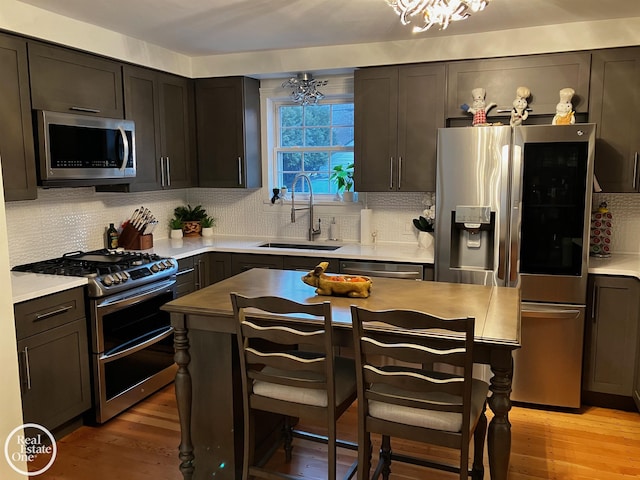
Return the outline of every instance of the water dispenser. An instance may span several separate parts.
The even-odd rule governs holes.
[[[451,213],[451,245],[450,268],[478,270],[494,270],[494,246],[495,214],[490,207],[477,205],[465,206],[458,205]]]

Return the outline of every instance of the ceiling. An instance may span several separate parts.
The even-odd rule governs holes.
[[[383,0],[76,0],[20,0],[24,3],[68,17],[99,26],[190,56],[199,56],[242,52],[404,40],[442,35],[436,28],[420,34],[412,34],[410,26],[402,26],[391,7]],[[640,0],[492,0],[491,4],[483,11],[464,21],[451,24],[446,32],[447,36],[572,22],[581,22],[640,16]]]

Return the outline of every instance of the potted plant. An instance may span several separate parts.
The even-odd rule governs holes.
[[[170,238],[175,239],[182,238],[183,236],[182,225],[182,221],[180,218],[174,217],[169,221],[170,233]]]
[[[353,186],[353,173],[354,163],[349,163],[346,167],[342,165],[335,165],[329,179],[336,183],[338,193],[342,195],[343,200],[348,201],[353,201],[353,193],[351,190]]]
[[[185,206],[179,206],[174,209],[174,216],[182,221],[182,229],[185,237],[200,236],[202,228],[201,221],[208,216],[207,215],[206,211],[200,204],[193,208],[189,205]]]
[[[434,239],[433,236],[434,229],[433,225],[435,217],[435,209],[430,208],[422,212],[427,216],[420,216],[412,221],[415,227],[419,232],[418,237],[418,247],[426,249],[432,247]]]
[[[202,231],[201,233],[203,237],[209,237],[213,236],[213,228],[215,225],[215,218],[214,218],[210,216],[205,216],[201,221]]]

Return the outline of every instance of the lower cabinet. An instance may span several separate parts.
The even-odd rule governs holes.
[[[284,262],[282,256],[278,255],[252,254],[233,254],[232,259],[231,270],[232,276],[253,268],[260,268],[283,269]]]
[[[177,279],[176,293],[176,297],[180,297],[188,294],[205,287],[210,284],[209,265],[209,254],[205,254],[207,253],[185,258],[178,260],[178,271],[176,275]]]
[[[83,289],[79,288],[16,304],[14,308],[16,324],[18,354],[24,423],[39,423],[51,431],[73,420],[91,408],[90,367]]]
[[[640,403],[638,392],[640,388],[639,368],[640,358],[638,353],[640,310],[640,282],[637,278],[600,275],[591,275],[589,279],[589,304],[590,311],[587,317],[583,377],[583,391],[617,395],[627,397],[636,396],[636,402]]]

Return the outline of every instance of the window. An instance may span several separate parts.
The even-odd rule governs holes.
[[[325,99],[321,104],[306,106],[289,103],[276,103],[275,108],[275,122],[276,131],[274,147],[274,179],[277,185],[284,186],[291,190],[293,180],[296,174],[301,173],[307,174],[311,178],[314,194],[336,194],[336,184],[330,181],[330,175],[334,166],[341,165],[345,167],[353,162],[354,128],[354,107],[352,102],[335,100],[331,103]],[[306,183],[298,182],[296,186],[296,192],[309,192]]]

